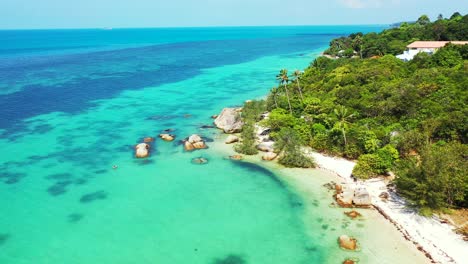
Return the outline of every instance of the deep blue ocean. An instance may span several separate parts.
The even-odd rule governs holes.
[[[201,128],[212,123],[211,115],[219,113],[223,107],[241,105],[245,100],[263,97],[276,83],[275,76],[283,67],[291,70],[305,68],[327,47],[330,40],[354,32],[381,31],[385,26],[298,26],[294,27],[263,27],[51,30],[0,31],[0,176],[0,263],[68,263],[329,263],[329,257],[343,258],[350,254],[336,250],[336,236],[349,225],[330,230],[327,221],[344,221],[340,214],[332,219],[319,209],[315,214],[317,230],[311,228],[304,216],[304,203],[288,184],[278,179],[274,173],[256,165],[228,160],[219,154],[215,142],[223,137],[218,130]],[[173,129],[177,139],[173,142],[155,141],[150,159],[138,160],[133,157],[133,146],[145,137],[156,137],[164,129]],[[209,149],[187,153],[178,141],[194,133],[207,137]],[[199,156],[207,157],[209,164],[193,165],[191,159]],[[328,201],[317,197],[312,204],[318,208],[327,208]]]

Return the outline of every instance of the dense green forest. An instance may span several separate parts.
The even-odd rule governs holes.
[[[308,146],[318,151],[357,160],[353,176],[364,179],[387,174],[390,170],[397,174],[396,184],[398,191],[425,212],[435,209],[468,206],[468,100],[468,45],[448,45],[432,55],[420,52],[411,62],[404,62],[391,55],[368,59],[352,58],[331,59],[319,56],[304,72],[295,71],[291,76],[283,69],[277,76],[279,85],[271,90],[266,100],[246,103],[244,111],[247,126],[242,135],[246,139],[239,148],[242,153],[256,152],[254,146],[253,123],[259,121],[259,113],[266,110],[270,112],[269,118],[260,122],[271,128],[271,136],[277,143],[278,151],[284,153],[280,162],[287,166],[309,167],[314,165],[300,153],[300,146]],[[389,35],[399,36],[413,27],[431,28],[437,23],[444,23],[447,29],[441,36],[468,40],[468,17],[455,14],[449,19],[440,19],[436,22],[423,24],[421,17],[415,25],[402,24],[400,28],[391,29],[375,35],[382,37]],[[367,57],[372,54],[369,42],[363,41],[363,56]],[[408,37],[402,37],[402,42],[406,43]]]
[[[455,41],[456,40],[468,40],[468,15],[463,16],[458,12],[453,14],[450,18],[444,19],[440,14],[437,20],[433,22],[425,15],[421,16],[415,23],[401,23],[399,27],[390,28],[379,33],[371,33],[365,34],[359,33],[355,33],[348,36],[335,39],[330,42],[330,47],[324,53],[329,55],[343,57],[350,57],[354,56],[358,57],[367,58],[374,56],[382,56],[388,54],[396,55],[401,53],[405,50],[407,45],[417,40]]]

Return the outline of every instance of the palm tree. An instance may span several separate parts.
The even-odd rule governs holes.
[[[301,103],[305,102],[304,101],[304,100],[300,85],[300,79],[302,76],[302,72],[298,70],[295,70],[292,76],[294,80],[292,81],[296,81],[297,86],[301,99]]]
[[[278,108],[277,100],[278,92],[279,94],[278,88],[274,87],[270,90],[270,92],[273,98],[275,105],[276,108]]]
[[[341,129],[343,136],[345,147],[345,149],[347,145],[346,132],[347,127],[348,129],[348,124],[350,124],[349,119],[355,115],[353,114],[348,114],[348,110],[343,106],[339,106],[339,107],[334,109],[334,112],[336,116],[338,119],[337,123],[334,125],[339,129]]]
[[[362,55],[362,48],[363,40],[361,36],[359,35],[358,35],[354,38],[353,43],[356,48],[359,48],[360,57],[361,59],[363,58]]]
[[[278,75],[276,76],[276,80],[278,80],[281,86],[281,84],[282,84],[285,90],[285,91],[287,98],[290,112],[292,115],[292,109],[291,105],[288,91],[287,86],[287,85],[289,81],[288,74],[288,70],[286,69],[282,69]]]

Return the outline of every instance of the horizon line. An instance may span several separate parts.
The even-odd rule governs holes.
[[[276,25],[232,25],[210,26],[168,26],[134,27],[85,27],[81,28],[77,27],[51,28],[0,28],[0,31],[18,31],[25,30],[23,31],[34,30],[109,30],[132,29],[185,29],[208,28],[233,28],[256,27],[300,27],[329,26],[391,26],[393,23],[385,23],[383,24],[307,24]]]

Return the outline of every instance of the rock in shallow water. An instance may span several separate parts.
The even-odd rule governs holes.
[[[149,156],[149,153],[150,145],[146,143],[141,143],[135,146],[135,156],[138,158],[145,158]]]
[[[192,161],[193,164],[206,164],[208,163],[208,159],[207,159],[203,157],[195,157],[197,158],[193,158]]]
[[[356,250],[357,246],[357,240],[346,235],[341,235],[338,240],[339,242],[340,247],[344,249],[351,250]]]
[[[165,141],[173,141],[175,138],[175,136],[170,134],[160,134],[159,137]]]
[[[241,117],[238,111],[238,109],[234,108],[224,108],[219,116],[215,119],[214,123],[218,128],[223,130],[225,134],[226,133],[237,133],[242,131],[243,123],[241,119]]]
[[[193,134],[184,142],[184,147],[186,151],[190,151],[196,149],[202,149],[207,148],[207,147],[204,141],[199,135]]]

